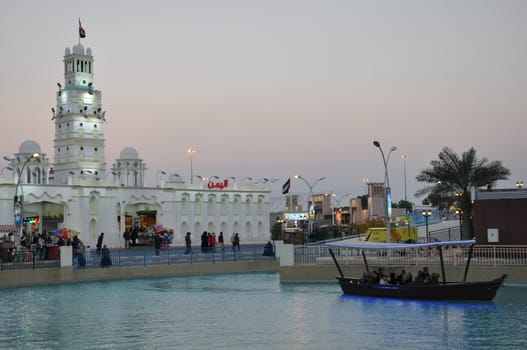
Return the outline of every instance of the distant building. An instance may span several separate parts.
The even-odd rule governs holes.
[[[517,189],[506,189],[476,190],[473,205],[473,221],[476,240],[478,244],[507,245],[527,245],[527,231],[526,227],[527,209],[527,190],[522,188]]]

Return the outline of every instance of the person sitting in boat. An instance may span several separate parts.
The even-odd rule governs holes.
[[[399,275],[397,277],[397,284],[402,285],[407,283],[408,276],[405,270],[403,269]]]
[[[381,280],[385,278],[384,271],[385,270],[381,267],[379,267],[378,270],[374,270],[373,273],[374,283],[380,283]]]
[[[414,284],[422,284],[422,272],[423,274],[422,270],[419,270],[417,273],[416,277],[414,282],[416,283]]]
[[[393,271],[391,274],[390,272],[389,283],[390,284],[394,285],[398,284],[397,278],[395,273]]]
[[[431,277],[429,273],[428,267],[424,267],[421,276],[421,283],[426,284],[430,284],[431,282]]]
[[[439,284],[439,274],[437,273],[432,273],[431,276],[430,283],[433,284]]]

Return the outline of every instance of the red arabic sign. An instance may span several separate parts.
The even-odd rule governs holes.
[[[208,188],[211,189],[215,188],[222,189],[228,187],[228,180],[224,180],[223,182],[215,182],[209,181],[208,184]]]

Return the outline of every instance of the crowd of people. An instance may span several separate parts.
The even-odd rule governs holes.
[[[428,267],[424,267],[423,270],[419,270],[415,278],[412,276],[411,272],[407,272],[403,269],[399,275],[393,272],[388,275],[384,274],[384,269],[381,267],[376,270],[364,273],[362,279],[362,283],[370,284],[393,285],[422,284],[439,284],[439,273],[429,273]]]

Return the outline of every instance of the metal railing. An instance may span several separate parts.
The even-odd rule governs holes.
[[[60,267],[60,259],[52,259],[46,258],[37,252],[37,251],[21,250],[15,253],[8,261],[4,261],[0,260],[0,271],[6,270],[19,269],[26,269],[49,268],[56,268]]]
[[[473,256],[471,260],[471,265],[494,266],[527,266],[527,246],[480,246],[474,246]],[[423,264],[432,265],[440,265],[440,258],[438,252],[434,250],[424,249],[418,249],[409,251],[397,251],[393,250],[389,252],[371,251],[365,251],[369,264],[396,265],[419,265]],[[294,256],[295,264],[304,265],[311,265],[334,264],[329,252],[329,248],[323,244],[319,246],[298,246],[294,248]],[[362,253],[355,249],[332,248],[339,263],[345,265],[360,265],[364,264]],[[465,264],[469,253],[469,248],[450,248],[443,250],[443,257],[445,265],[458,265]]]
[[[200,247],[193,247],[191,252],[185,255],[185,249],[180,247],[176,248],[169,248],[161,249],[158,254],[152,247],[137,248],[129,249],[111,249],[109,254],[111,262],[111,267],[144,266],[182,264],[209,263],[221,263],[243,261],[275,260],[275,256],[263,256],[263,245],[247,245],[238,250],[234,250],[230,247],[218,248],[213,250],[205,249],[202,251]],[[79,254],[73,254],[73,266],[76,268],[101,268],[102,255],[93,249],[84,253],[85,265],[79,264]]]

